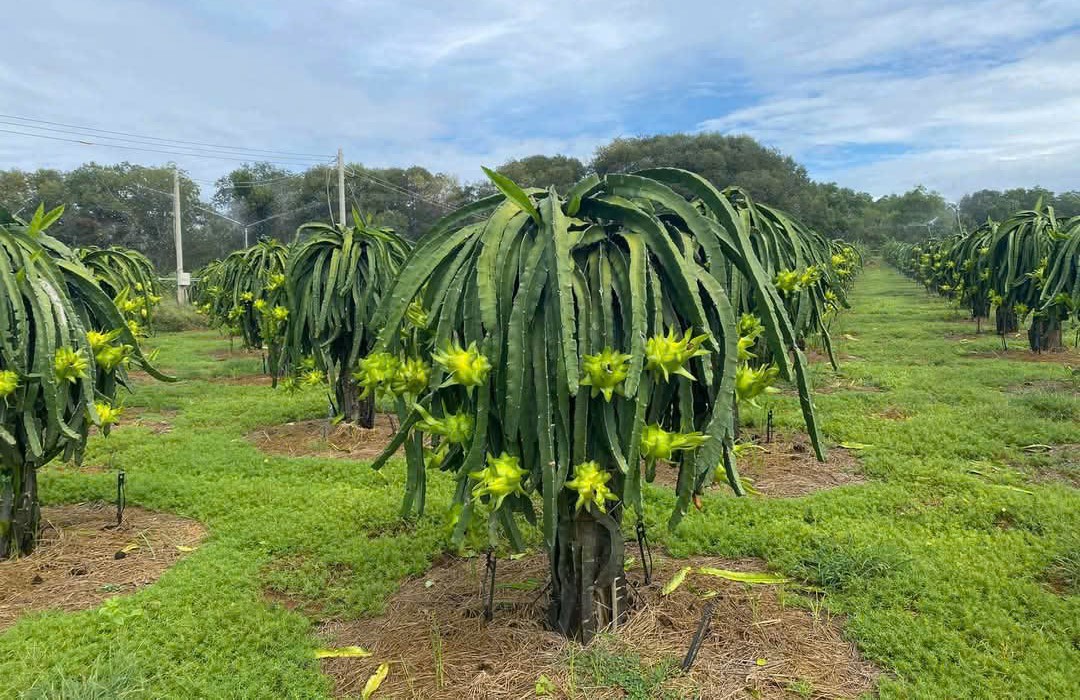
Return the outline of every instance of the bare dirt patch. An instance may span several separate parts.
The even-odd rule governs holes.
[[[324,659],[323,670],[334,679],[336,696],[355,697],[380,663],[390,663],[390,672],[378,693],[395,698],[536,698],[536,682],[543,675],[551,681],[553,697],[624,698],[627,690],[599,683],[586,662],[593,654],[640,660],[644,667],[661,670],[662,680],[649,691],[652,697],[730,698],[735,697],[790,698],[792,685],[811,689],[814,698],[848,698],[872,691],[879,672],[843,639],[841,621],[787,605],[780,586],[743,584],[693,573],[672,595],[661,596],[661,587],[683,565],[762,571],[761,561],[708,559],[680,560],[658,559],[652,585],[645,586],[639,569],[627,572],[635,608],[621,626],[600,636],[585,648],[545,629],[543,623],[548,566],[544,556],[532,556],[517,561],[499,560],[493,622],[484,622],[482,589],[485,567],[482,559],[448,559],[437,564],[423,576],[406,582],[389,600],[383,617],[358,621],[325,623],[320,629],[330,647],[357,645],[373,652],[369,658]],[[678,668],[708,605],[711,623],[692,669],[684,674]]]
[[[859,467],[859,462],[852,451],[837,446],[827,447],[826,462],[818,462],[809,438],[805,433],[785,434],[776,433],[771,442],[765,442],[764,436],[752,435],[747,438],[757,446],[745,451],[736,463],[740,477],[748,481],[756,494],[768,497],[796,497],[841,486],[867,482]],[[676,488],[678,472],[675,467],[665,464],[657,464],[654,485]],[[730,488],[721,484],[720,488]]]
[[[97,463],[91,464],[82,464],[76,463],[73,459],[66,461],[55,460],[47,465],[44,469],[61,473],[98,474],[113,472],[117,470],[104,464]]]
[[[212,351],[208,353],[211,358],[217,361],[225,361],[233,359],[246,359],[260,357],[255,351],[238,348],[232,349],[225,348]]]
[[[172,431],[172,421],[179,412],[175,409],[160,409],[156,410],[140,407],[125,407],[115,428],[122,428],[126,426],[130,426],[146,428],[156,435],[166,434]]]
[[[984,333],[949,332],[944,334],[944,337],[949,340],[958,340],[962,342],[967,342],[984,339],[991,335]]]
[[[1059,393],[1065,395],[1080,396],[1080,380],[1041,380],[1037,381],[1027,381],[1020,384],[1010,386],[1005,390],[1010,393],[1023,394],[1039,393],[1043,392],[1052,393]]]
[[[1080,489],[1080,443],[1072,444],[1048,445],[1028,450],[1025,457],[1012,462],[1012,465],[1030,474],[1035,481],[1046,483],[1061,483]]]
[[[396,418],[389,414],[376,414],[374,428],[367,429],[345,422],[334,425],[325,419],[306,420],[259,428],[248,435],[248,440],[265,453],[293,457],[326,457],[365,460],[375,459],[391,441],[398,426]]]
[[[269,387],[273,384],[271,375],[257,374],[259,375],[241,375],[226,377],[199,378],[204,381],[235,386],[252,386]]]
[[[1011,347],[1007,350],[1001,350],[965,353],[964,356],[974,358],[1005,359],[1027,362],[1072,364],[1074,366],[1080,364],[1080,352],[1070,348],[1060,352],[1044,352],[1038,353],[1025,349]]]
[[[820,384],[815,384],[812,389],[812,393],[825,395],[843,391],[871,393],[881,393],[886,390],[882,387],[862,382],[858,380],[835,376]],[[790,395],[797,395],[795,391],[791,391]]]
[[[879,417],[886,420],[895,421],[900,421],[907,420],[910,416],[902,409],[895,406],[890,406],[876,414]]]
[[[19,617],[29,612],[53,609],[72,611],[95,607],[111,596],[130,593],[157,580],[161,574],[200,542],[206,536],[206,529],[198,522],[167,513],[160,513],[132,506],[125,510],[122,526],[115,528],[115,507],[109,504],[92,503],[43,508],[41,538],[37,549],[28,557],[0,562],[0,631],[12,626]]]
[[[825,463],[817,460],[808,436],[804,434],[776,434],[770,444],[754,435],[753,440],[762,449],[750,449],[738,463],[739,475],[750,480],[754,490],[763,495],[777,497],[796,497],[823,490],[867,481],[860,471],[859,462],[852,451],[836,446],[828,448]]]
[[[805,356],[810,363],[829,363],[829,358],[828,354],[824,349],[812,348],[807,348],[804,352]],[[861,361],[863,358],[847,353],[833,351],[839,364],[847,361]]]

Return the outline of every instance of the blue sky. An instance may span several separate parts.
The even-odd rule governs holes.
[[[953,197],[978,188],[1042,185],[1057,190],[1080,189],[1080,1],[846,2],[572,1],[533,2],[297,1],[37,0],[4,9],[11,40],[0,61],[0,113],[168,138],[282,151],[331,154],[342,145],[348,159],[374,166],[418,164],[474,181],[481,167],[537,152],[588,157],[597,146],[617,136],[704,130],[749,134],[805,163],[812,176],[881,195],[924,184]],[[88,160],[162,163],[171,157],[0,133],[0,167],[71,167]],[[196,177],[213,180],[233,163],[179,155],[174,159]],[[33,131],[1,122],[0,130]]]

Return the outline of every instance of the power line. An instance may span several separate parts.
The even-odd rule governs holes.
[[[111,141],[125,142],[143,146],[147,145],[156,146],[160,144],[134,139],[109,136],[98,136],[71,129],[63,129],[23,124],[8,121],[0,120],[0,124],[5,125],[79,136],[84,136],[90,138],[102,138]],[[239,156],[254,159],[264,158],[265,156],[252,152],[247,152],[248,149],[236,148],[225,150],[218,150],[193,147],[186,147],[192,151],[215,155]],[[116,145],[102,142],[98,145]],[[293,157],[281,156],[292,161]]]
[[[327,159],[333,157],[326,154],[319,154],[247,148],[239,148],[232,146],[150,136],[145,136],[128,132],[101,129],[92,127],[87,127],[12,115],[0,114],[0,118],[17,120],[23,122],[28,122],[88,131],[103,134],[110,134],[166,143],[171,143],[189,146],[200,146],[212,148],[247,151],[274,155],[312,157]]]
[[[5,133],[79,144],[89,146],[97,146],[128,150],[150,152],[171,155],[178,155],[239,162],[250,162],[255,159],[251,157],[245,158],[235,156],[213,155],[181,151],[174,151],[107,143],[99,143],[87,140],[66,138],[4,129],[0,129],[0,133]],[[322,162],[309,162],[305,163],[276,160],[260,160],[264,162],[285,165],[305,165],[312,166],[326,164]]]
[[[245,225],[248,226],[254,226],[262,223],[306,210],[312,208],[312,207],[321,205],[321,201],[313,201],[308,204],[289,211],[267,217]]]
[[[355,171],[347,168],[346,171],[351,175],[365,179],[383,187],[441,208],[447,211],[451,211],[455,208],[450,205],[426,197],[408,189],[380,179],[374,176],[368,174]]]
[[[241,226],[245,226],[245,224],[237,220],[210,209],[197,205],[189,205],[196,209],[213,215]],[[167,196],[171,199],[174,196],[173,193],[164,191],[137,183],[130,183],[135,186],[143,189]]]
[[[266,180],[256,181],[237,182],[230,185],[218,186],[216,182],[208,183],[222,189],[238,189],[245,186],[260,186],[283,181],[290,180],[297,178],[304,177],[307,173],[296,173],[290,175]]]
[[[317,205],[321,205],[321,201],[315,201],[292,210],[273,215],[253,222],[245,223],[227,216],[208,208],[203,207],[199,205],[188,205],[194,208],[219,217],[240,226],[247,227],[252,227],[259,224],[305,210]],[[137,183],[130,183],[135,186],[143,189],[167,196],[171,198],[174,197],[172,193],[164,191]]]

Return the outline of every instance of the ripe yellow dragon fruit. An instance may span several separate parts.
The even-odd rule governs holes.
[[[373,393],[378,393],[388,389],[396,374],[400,363],[397,357],[387,352],[376,352],[360,360],[357,369],[353,374],[353,378],[364,389],[360,398],[365,398]]]
[[[492,458],[489,454],[486,468],[476,472],[472,472],[469,476],[479,481],[473,490],[473,498],[479,498],[485,495],[492,497],[494,501],[494,508],[498,509],[506,497],[512,494],[525,494],[521,484],[522,477],[528,472],[521,468],[518,458],[504,452],[497,458]]]
[[[590,504],[595,506],[601,513],[606,513],[606,502],[610,500],[618,500],[607,484],[612,475],[602,469],[596,461],[588,461],[577,465],[574,469],[574,479],[566,482],[566,487],[579,493],[574,510],[579,511]]]
[[[19,383],[19,377],[17,373],[11,370],[0,370],[0,399],[4,399],[16,391]]]
[[[441,418],[436,418],[418,404],[414,404],[414,409],[421,415],[421,419],[417,424],[417,429],[423,432],[442,436],[446,442],[459,444],[467,442],[471,437],[473,429],[473,417],[466,413],[453,413],[445,415]]]
[[[615,351],[610,348],[606,348],[599,353],[592,355],[584,355],[581,363],[584,376],[580,381],[581,385],[590,386],[592,398],[602,393],[606,401],[610,402],[615,391],[620,391],[620,385],[627,377],[629,373],[629,362],[632,356]]]
[[[745,364],[737,368],[735,385],[737,400],[746,401],[753,403],[754,399],[763,393],[772,389],[772,385],[779,376],[779,368],[770,364],[754,369]]]
[[[399,364],[397,371],[391,381],[391,391],[398,396],[406,395],[417,396],[427,388],[430,380],[431,370],[429,365],[419,358],[409,358]]]
[[[692,337],[691,330],[687,329],[681,339],[677,337],[673,329],[669,329],[667,334],[654,336],[647,340],[645,350],[646,368],[663,377],[664,381],[670,381],[670,375],[680,375],[692,380],[696,378],[684,367],[691,358],[710,354],[702,345],[710,337],[706,334]]]
[[[64,347],[56,349],[54,357],[54,370],[57,380],[74,383],[78,380],[87,376],[88,362],[81,350],[74,350]]]
[[[642,430],[640,442],[640,448],[642,456],[650,460],[671,460],[675,451],[690,450],[694,449],[705,443],[708,437],[699,432],[684,433],[668,432],[657,424],[645,426]]]
[[[456,384],[469,388],[481,385],[485,382],[491,369],[490,361],[478,349],[475,342],[471,343],[466,349],[454,342],[448,342],[444,350],[433,353],[432,358],[446,369],[450,375],[442,386],[448,386]]]

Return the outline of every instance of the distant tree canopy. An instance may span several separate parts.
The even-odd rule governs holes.
[[[1080,215],[1080,192],[1075,191],[1058,194],[1040,187],[1028,188],[1016,188],[1004,191],[984,189],[965,195],[959,203],[965,227],[974,227],[990,219],[997,221],[1003,221],[1018,211],[1034,209],[1040,198],[1045,205],[1054,207],[1056,216],[1073,216]]]
[[[292,241],[300,224],[314,220],[328,220],[338,212],[338,190],[335,166],[318,166],[301,173],[293,173],[262,163],[237,168],[217,181],[217,189],[212,201],[232,216],[244,222],[261,222],[248,228],[250,241],[264,235],[283,241]],[[441,216],[466,201],[465,191],[454,176],[431,172],[421,167],[373,169],[353,162],[346,165],[345,180],[346,208],[378,213],[382,222],[408,238],[416,239]]]
[[[827,237],[841,237],[874,245],[891,238],[914,240],[955,232],[958,214],[941,195],[923,187],[874,199],[871,195],[831,183],[814,182],[797,161],[748,137],[705,133],[620,138],[600,147],[588,163],[570,156],[537,154],[508,161],[495,168],[522,186],[566,189],[589,172],[603,174],[663,166],[681,167],[703,174],[720,187],[739,184],[758,200],[783,208]],[[163,273],[175,267],[172,225],[172,167],[144,167],[125,162],[113,166],[89,163],[66,173],[46,168],[34,171],[0,170],[0,207],[29,214],[39,203],[68,205],[63,218],[52,230],[61,240],[76,246],[121,244],[144,252]],[[197,184],[181,172],[181,208],[185,239],[185,266],[192,270],[243,245],[243,227],[205,211],[212,208],[231,219],[249,224],[250,243],[265,235],[287,243],[295,238],[299,224],[337,217],[338,192],[335,168],[326,164],[295,173],[265,162],[239,166],[218,180],[205,202]],[[415,241],[441,216],[463,204],[494,191],[487,179],[463,184],[456,177],[419,167],[372,168],[354,162],[346,166],[346,208],[376,213],[382,223]],[[1000,191],[982,190],[967,195],[959,201],[959,219],[967,229],[990,218],[1001,219],[1019,209],[1032,208],[1040,197],[1064,216],[1080,214],[1080,192],[1055,193],[1038,187]]]
[[[554,186],[559,192],[564,192],[586,175],[591,168],[576,158],[560,155],[552,156],[534,155],[519,159],[511,160],[498,167],[498,171],[523,187],[545,187]],[[482,186],[494,191],[488,180]]]
[[[160,271],[175,267],[172,214],[173,169],[169,167],[149,167],[127,163],[104,165],[91,162],[68,172],[45,169],[29,172],[10,170],[0,172],[0,204],[14,213],[31,214],[42,201],[47,208],[62,204],[66,207],[63,217],[50,230],[50,234],[72,246],[97,246],[120,245],[136,249],[146,254]],[[186,223],[185,252],[190,259],[198,258],[203,247],[211,254],[214,247],[208,234],[205,214],[195,207],[201,206],[199,186],[181,172],[181,211]]]
[[[798,202],[798,196],[811,182],[805,169],[791,158],[764,146],[748,136],[726,136],[716,133],[663,135],[639,138],[619,138],[599,148],[592,162],[592,168],[600,175],[615,172],[628,172],[645,168],[669,166],[680,167],[702,175],[720,187],[736,184],[746,189],[754,198],[791,211]]]
[[[874,203],[870,195],[832,184],[816,183],[810,179],[805,168],[790,157],[764,146],[748,136],[728,136],[716,133],[662,135],[638,138],[621,138],[599,148],[591,164],[591,169],[600,174],[627,172],[654,167],[681,167],[701,174],[720,187],[737,185],[747,190],[753,198],[788,211],[807,224],[830,237],[865,238],[867,209]]]

